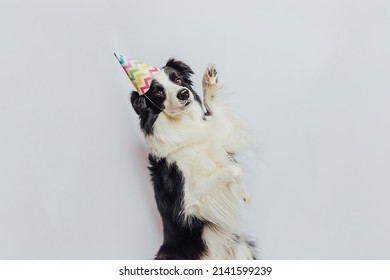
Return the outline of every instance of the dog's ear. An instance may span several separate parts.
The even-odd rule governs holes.
[[[144,111],[147,109],[146,101],[144,96],[140,96],[138,92],[137,91],[133,91],[130,98],[132,106],[137,114],[139,115]]]
[[[175,59],[175,58],[171,58],[167,61],[166,66],[166,67],[170,67],[176,70],[181,73],[186,83],[192,85],[191,76],[193,74],[194,74],[193,70],[186,64],[183,62]]]

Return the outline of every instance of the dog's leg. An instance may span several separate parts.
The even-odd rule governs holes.
[[[185,211],[187,215],[194,215],[199,218],[221,226],[235,232],[239,231],[241,224],[241,211],[249,197],[242,181],[243,179],[243,175],[241,169],[237,166],[232,165],[224,167],[210,175],[196,180],[193,184],[192,189],[188,190],[188,195],[186,198],[187,203]]]
[[[202,84],[203,86],[203,92],[204,104],[206,108],[207,112],[207,115],[212,115],[213,113],[213,106],[215,102],[216,97],[216,93],[217,91],[221,86],[218,82],[218,73],[214,64],[210,64],[207,68],[203,76]]]
[[[222,87],[219,81],[219,77],[218,72],[214,64],[210,64],[205,71],[202,82],[203,88],[203,94],[204,104],[207,111],[208,118],[211,122],[212,129],[218,137],[218,141],[225,149],[225,151],[233,155],[238,152],[246,148],[251,146],[251,142],[249,132],[244,122],[223,104],[223,100],[221,100],[217,91]]]

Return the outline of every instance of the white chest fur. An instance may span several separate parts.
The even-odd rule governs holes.
[[[194,216],[207,223],[202,236],[208,248],[206,258],[222,259],[237,258],[243,259],[250,258],[251,254],[246,243],[240,241],[242,230],[242,209],[249,197],[244,184],[241,170],[234,161],[230,158],[227,147],[233,145],[227,145],[231,139],[226,132],[226,124],[215,119],[204,120],[201,108],[195,104],[185,115],[174,121],[165,115],[159,116],[155,123],[153,135],[146,137],[150,153],[158,157],[166,158],[169,163],[175,163],[183,174],[184,182],[183,218]]]
[[[248,197],[245,186],[242,181],[242,174],[241,170],[235,163],[230,160],[228,155],[221,145],[212,141],[212,139],[208,139],[202,143],[183,148],[171,154],[167,158],[168,162],[175,162],[185,177],[184,190],[183,213],[185,217],[195,216],[204,221],[207,221],[203,234],[203,238],[207,247],[207,254],[204,258],[217,259],[248,259],[252,256],[245,241],[239,239],[242,232],[241,220],[242,222],[241,211]]]

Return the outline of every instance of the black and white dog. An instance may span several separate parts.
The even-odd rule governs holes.
[[[144,133],[149,151],[150,170],[157,205],[163,222],[164,241],[154,259],[255,259],[254,245],[242,234],[241,215],[242,209],[249,198],[242,177],[242,173],[233,156],[248,144],[248,135],[241,121],[222,105],[216,93],[219,87],[217,71],[212,64],[207,68],[203,77],[204,108],[200,97],[192,88],[191,76],[193,72],[189,66],[178,60],[170,59],[160,71],[154,74],[150,88],[143,96],[134,91],[131,95],[131,102],[135,112],[139,115],[141,129]]]

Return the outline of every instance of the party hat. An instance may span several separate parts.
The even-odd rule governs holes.
[[[157,68],[149,65],[136,60],[130,58],[120,54],[114,53],[114,54],[134,85],[139,95],[143,95],[147,92],[150,87],[150,81],[152,78],[153,73],[157,72],[160,70]]]

